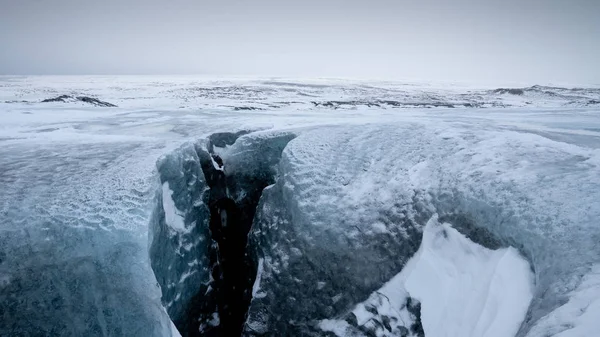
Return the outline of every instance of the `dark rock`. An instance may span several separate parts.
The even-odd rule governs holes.
[[[524,89],[516,88],[499,88],[492,91],[495,92],[493,93],[502,94],[521,95],[525,94],[524,93]]]
[[[57,97],[45,99],[41,101],[42,103],[59,102],[66,102],[70,100],[75,100],[96,106],[107,107],[117,107],[116,105],[94,98],[86,96],[79,96],[75,97],[68,95],[62,95]]]
[[[244,106],[236,106],[235,108],[234,106],[234,111],[246,111],[261,110],[265,110],[263,109],[258,107]]]
[[[79,96],[76,98],[80,101],[91,104],[96,106],[109,107],[117,107],[116,105],[93,98],[85,96]]]
[[[65,102],[65,100],[70,99],[74,98],[73,97],[68,95],[63,95],[53,98],[46,99],[42,100],[42,103],[55,102]]]

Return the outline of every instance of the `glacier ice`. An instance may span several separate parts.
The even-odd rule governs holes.
[[[500,290],[489,293],[482,287],[479,298],[489,298],[498,305],[486,304],[484,314],[479,320],[469,321],[479,301],[454,315],[458,328],[445,330],[448,336],[459,335],[473,323],[471,334],[515,333],[519,336],[535,336],[549,322],[573,320],[561,306],[570,298],[577,298],[578,291],[594,292],[593,274],[585,276],[595,262],[593,232],[564,232],[561,226],[587,226],[580,209],[594,193],[586,194],[558,180],[542,194],[530,192],[540,190],[540,180],[571,175],[570,179],[589,182],[594,173],[595,150],[566,145],[538,135],[510,131],[455,129],[414,123],[404,125],[332,126],[298,130],[297,135],[279,142],[272,132],[249,133],[230,144],[213,148],[224,168],[210,158],[211,169],[228,172],[227,194],[241,204],[250,193],[255,204],[260,197],[252,224],[248,247],[256,272],[245,330],[246,335],[317,333],[323,330],[348,331],[354,326],[377,328],[391,324],[380,319],[377,324],[348,320],[349,310],[360,303],[377,302],[381,311],[387,301],[376,291],[404,270],[408,261],[418,252],[427,221],[435,214],[458,231],[451,237],[465,237],[484,248],[469,248],[481,263],[497,271],[481,279],[503,290],[500,283],[507,270],[523,276],[512,283],[522,296],[504,296],[506,301],[499,301]],[[410,324],[398,325],[395,335],[430,329],[449,313],[431,312],[434,301],[414,284],[429,284],[435,288],[431,273],[415,272],[402,292],[400,306],[406,309],[398,316]],[[530,262],[535,275],[532,293],[527,292],[529,267],[518,260],[515,248]],[[267,188],[252,189],[252,183],[266,171],[271,178],[276,165],[276,180],[259,185]],[[571,201],[548,198],[557,187],[563,193],[574,193],[580,197]],[[578,240],[579,248],[557,255],[555,247],[568,244],[570,240]],[[562,171],[561,162],[582,164],[580,170]],[[496,321],[484,315],[498,309]],[[578,290],[582,280],[587,280],[588,287]],[[174,212],[184,212],[185,207],[177,206]],[[436,299],[451,295],[442,291]],[[470,261],[458,254],[455,260]],[[395,305],[387,304],[388,311]]]
[[[600,159],[599,89],[554,87],[486,88],[447,87],[413,83],[357,83],[342,81],[223,80],[119,78],[0,78],[0,187],[0,335],[71,335],[160,336],[179,335],[168,315],[183,334],[212,333],[223,321],[218,309],[219,270],[216,244],[210,235],[211,198],[228,195],[245,209],[245,226],[254,225],[248,238],[248,278],[244,280],[244,292],[253,296],[244,330],[247,335],[299,333],[329,335],[321,329],[364,329],[401,335],[427,329],[428,300],[391,285],[422,245],[424,226],[434,214],[473,243],[495,252],[513,248],[528,260],[534,273],[533,296],[517,337],[592,336],[598,331],[600,287],[598,182]],[[43,99],[63,95],[99,97],[119,106],[105,109],[76,101],[40,103]],[[408,324],[394,326],[390,313],[397,306],[404,307],[397,316]],[[397,295],[394,304],[377,292]]]
[[[158,154],[156,150],[134,143],[33,143],[9,144],[0,145],[0,183],[3,192],[0,203],[0,336],[171,336],[169,317],[160,303],[161,294],[149,264],[146,247],[148,218],[143,212],[152,196],[147,187],[151,182],[145,177],[152,177],[151,169],[146,171],[145,162],[136,157],[136,153]],[[127,178],[125,167],[136,167],[142,178]]]

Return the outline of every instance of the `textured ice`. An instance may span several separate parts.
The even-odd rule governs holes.
[[[343,314],[350,304],[360,302],[403,267],[405,260],[412,256],[420,239],[421,227],[434,212],[476,242],[490,248],[514,246],[530,261],[535,272],[535,285],[532,303],[518,335],[538,336],[532,328],[540,318],[549,315],[556,319],[556,324],[570,325],[572,318],[558,314],[562,304],[579,291],[577,287],[599,260],[597,219],[600,215],[594,201],[598,192],[598,150],[587,145],[559,142],[540,135],[520,130],[504,130],[484,125],[474,128],[470,125],[414,122],[397,124],[319,128],[303,132],[286,147],[280,167],[280,178],[274,187],[264,192],[262,209],[253,234],[261,237],[264,262],[261,290],[268,295],[254,301],[250,311],[250,322],[260,322],[279,329],[293,328],[289,319],[308,329],[312,320],[332,318]],[[279,313],[276,318],[264,316],[270,309]],[[396,256],[394,263],[384,256]]]
[[[264,187],[273,182],[274,168],[279,161],[283,147],[295,136],[288,132],[271,131],[253,133],[249,136],[241,136],[249,131],[236,133],[215,133],[204,139],[184,145],[159,159],[157,163],[161,186],[158,190],[150,228],[150,258],[152,267],[162,291],[162,301],[175,324],[184,335],[211,334],[216,333],[214,328],[222,324],[232,324],[231,318],[222,316],[225,305],[220,302],[228,296],[221,288],[228,284],[223,276],[226,266],[220,258],[226,254],[211,233],[209,225],[212,209],[224,196],[238,202],[239,214],[219,212],[221,217],[240,220],[245,223],[234,223],[227,226],[250,226],[253,218],[255,206]],[[244,283],[246,277],[250,287],[256,272],[245,273],[240,269],[237,276]],[[253,292],[248,288],[248,300]],[[240,262],[240,268],[245,264]]]
[[[562,337],[593,336],[598,333],[598,317],[600,317],[600,266],[596,263],[586,275],[582,277],[580,282],[576,289],[570,293],[567,303],[542,318],[534,326],[529,334],[531,336],[553,336]]]
[[[42,142],[3,144],[0,148],[0,183],[3,191],[0,203],[0,294],[0,336],[48,335],[71,336],[170,336],[169,318],[160,303],[160,292],[148,263],[146,246],[147,210],[152,194],[149,188],[152,184],[152,162],[135,154],[159,155],[159,151],[143,143],[127,142],[99,142],[84,144],[48,140]]]
[[[193,299],[198,293],[206,292],[209,286],[210,274],[210,246],[212,245],[208,225],[210,213],[206,203],[208,190],[196,146],[201,148],[202,144],[187,143],[157,161],[157,166],[161,187],[158,192],[154,211],[149,228],[150,244],[149,253],[152,267],[162,291],[162,302],[173,321],[179,326],[184,327],[190,311],[194,310],[191,306],[196,305]]]
[[[282,140],[275,148],[286,147],[277,167],[278,179],[263,193],[251,239],[262,262],[247,327],[251,331],[322,333],[318,322],[333,322],[346,315],[399,273],[420,246],[423,227],[433,213],[474,242],[494,251],[512,246],[529,261],[535,274],[533,298],[517,336],[593,336],[598,329],[600,243],[600,194],[600,124],[598,115],[599,89],[550,87],[484,88],[416,83],[353,82],[330,80],[302,81],[248,79],[236,80],[134,77],[1,77],[0,82],[0,264],[0,335],[169,336],[173,331],[163,305],[172,316],[185,311],[185,298],[204,284],[206,275],[200,272],[204,262],[186,255],[188,251],[204,249],[198,243],[205,228],[192,223],[190,214],[202,208],[202,178],[195,163],[198,141],[214,133],[262,129],[298,136],[288,144]],[[271,144],[254,133],[223,149],[223,157],[236,154],[229,168],[243,177],[245,158],[255,158],[256,152],[243,150],[253,144]],[[164,270],[155,277],[148,256],[148,222],[164,234],[154,253],[163,257],[152,267]],[[41,103],[58,95],[85,96],[116,104],[117,108],[100,107],[77,101]],[[166,226],[164,200],[168,208],[175,227]],[[167,181],[169,193],[161,193]]]

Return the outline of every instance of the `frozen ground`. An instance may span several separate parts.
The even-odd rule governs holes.
[[[303,249],[326,247],[329,251],[315,257],[342,256],[350,261],[340,285],[330,278],[294,287],[330,295],[335,301],[312,322],[327,330],[363,332],[344,320],[349,313],[372,300],[379,288],[399,296],[373,315],[383,322],[381,311],[389,311],[409,296],[421,302],[421,317],[426,336],[457,336],[468,327],[471,336],[499,336],[492,331],[516,332],[516,336],[595,336],[600,329],[600,203],[600,91],[596,88],[478,88],[417,83],[362,83],[333,80],[211,80],[187,78],[107,77],[1,77],[0,82],[0,302],[0,335],[170,336],[173,328],[161,303],[161,292],[148,260],[148,226],[156,190],[162,193],[161,203],[175,231],[185,232],[187,224],[181,222],[181,212],[163,192],[176,196],[173,185],[161,185],[157,177],[155,160],[184,144],[222,131],[262,130],[223,156],[228,167],[243,167],[235,159],[254,138],[289,131],[296,137],[284,149],[278,168],[280,178],[264,197],[258,213],[269,227],[285,229],[285,234],[267,240],[280,248],[261,250],[260,283],[255,285],[255,308],[268,308],[274,297],[283,294],[276,284],[283,276],[302,281],[305,276],[294,269],[294,251],[310,257]],[[443,216],[451,241],[425,253],[430,241],[419,236],[435,212]],[[286,224],[267,219],[269,200],[281,200],[284,211],[292,210],[293,220]],[[452,290],[438,287],[427,265],[446,266],[444,277],[456,282]],[[394,237],[397,243],[412,242],[414,232],[420,237],[408,251],[391,241],[382,254],[376,240]],[[384,254],[397,251],[414,254],[410,275],[405,265],[411,256]],[[516,315],[505,319],[501,329],[484,330],[509,313]],[[290,232],[312,245],[288,244]],[[483,289],[473,276],[483,274],[492,287]],[[522,257],[532,266],[533,280],[528,284],[528,275]],[[79,96],[94,98],[118,107],[101,106]],[[474,255],[467,269],[461,269],[466,252]],[[474,290],[469,292],[459,280],[472,280]],[[440,294],[433,299],[426,290],[429,283]],[[517,315],[528,302],[528,288],[531,302],[524,317]],[[70,97],[59,102],[41,102],[63,95]],[[518,290],[501,296],[491,289]],[[348,283],[347,292],[337,297],[342,283]],[[399,311],[398,317],[409,320],[412,313]],[[436,324],[450,326],[438,334]],[[398,227],[405,217],[409,227]],[[484,228],[485,236],[471,234]],[[520,275],[522,282],[505,275]],[[403,284],[390,289],[399,278]]]

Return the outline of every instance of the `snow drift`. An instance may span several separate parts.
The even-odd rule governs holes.
[[[344,320],[324,320],[319,323],[321,330],[334,332],[338,336],[357,336],[364,335],[389,336],[492,337],[515,336],[526,313],[532,296],[533,276],[527,262],[512,248],[491,250],[474,243],[446,223],[440,224],[435,214],[424,228],[422,244],[417,252],[408,262],[402,271],[374,293],[364,302],[357,305]]]

